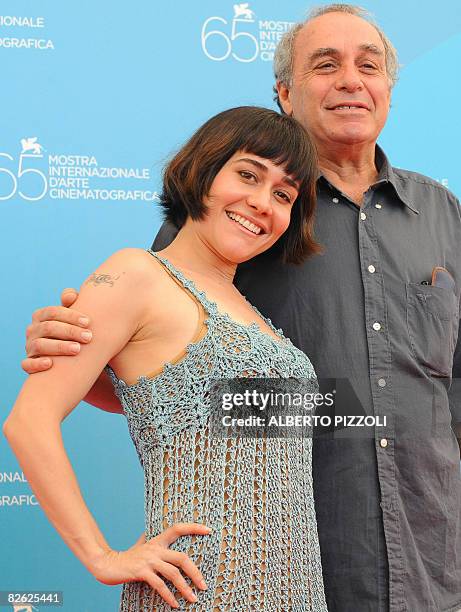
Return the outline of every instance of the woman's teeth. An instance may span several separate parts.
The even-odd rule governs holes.
[[[255,234],[259,234],[261,232],[261,228],[255,225],[248,220],[235,213],[227,211],[226,212],[227,216],[231,219],[242,225],[247,229]]]

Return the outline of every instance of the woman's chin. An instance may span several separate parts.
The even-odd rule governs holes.
[[[225,246],[221,245],[219,251],[226,260],[238,265],[247,261],[267,250],[272,246],[272,243],[267,243],[256,245],[252,248],[248,248],[248,245],[239,245],[235,244]]]

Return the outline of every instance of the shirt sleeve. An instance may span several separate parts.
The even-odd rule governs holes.
[[[452,414],[452,421],[454,428],[459,430],[461,426],[461,300],[459,312],[460,324],[458,330],[458,337],[453,360],[452,379],[452,383],[448,394],[451,414]],[[459,200],[449,191],[449,198],[452,202],[457,212],[457,218],[458,234],[461,241],[461,206]]]
[[[151,247],[153,251],[159,251],[167,247],[171,243],[178,233],[179,230],[172,224],[168,221],[164,221],[157,234]]]
[[[461,426],[461,320],[460,322],[457,344],[455,349],[452,374],[452,383],[449,392],[450,412],[451,410],[453,425],[456,426]]]

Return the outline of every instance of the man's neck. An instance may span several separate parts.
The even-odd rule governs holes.
[[[350,146],[340,151],[335,152],[329,151],[327,156],[320,148],[319,153],[319,167],[322,173],[328,181],[346,195],[353,201],[360,206],[363,201],[363,195],[368,189],[378,178],[378,171],[375,164],[375,146],[364,149],[356,149]]]

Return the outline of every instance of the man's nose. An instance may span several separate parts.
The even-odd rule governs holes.
[[[341,71],[338,72],[337,79],[335,84],[336,90],[345,90],[349,92],[354,92],[363,88],[363,84],[361,74],[356,66],[344,66]]]

